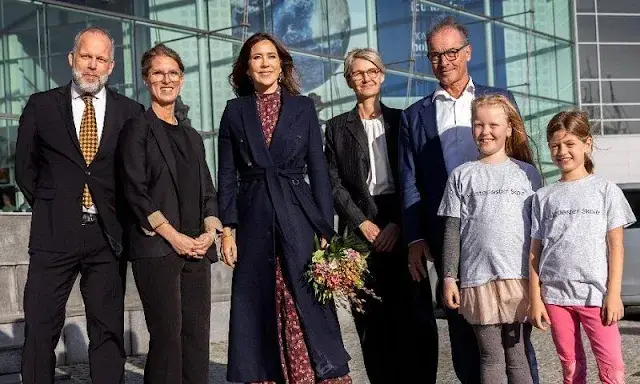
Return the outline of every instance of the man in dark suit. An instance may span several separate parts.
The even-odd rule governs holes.
[[[471,101],[482,94],[497,93],[505,95],[516,105],[511,91],[474,84],[469,74],[467,65],[471,58],[471,49],[466,28],[449,16],[432,28],[427,37],[428,55],[434,75],[440,80],[436,91],[407,108],[403,113],[399,141],[399,163],[403,204],[403,218],[405,238],[409,247],[409,270],[414,279],[424,284],[429,284],[425,260],[433,261],[439,276],[437,295],[441,294],[441,268],[444,233],[444,220],[437,213],[444,191],[448,176],[453,169],[465,162],[477,159],[479,154],[471,133]],[[475,335],[472,328],[458,312],[445,308],[448,323],[454,369],[458,378],[463,384],[480,382],[480,357]],[[528,327],[525,339],[534,383],[538,382],[537,364],[529,336],[532,327]],[[425,301],[431,302],[432,297],[424,297]]]
[[[33,209],[29,248],[30,262],[24,296],[25,326],[25,341],[22,354],[22,383],[53,383],[56,358],[53,354],[65,320],[65,306],[77,274],[81,274],[80,286],[85,306],[89,339],[89,355],[92,382],[109,384],[122,382],[125,358],[124,343],[124,283],[120,271],[118,258],[122,251],[122,229],[116,215],[114,152],[120,130],[125,122],[143,111],[140,104],[106,88],[105,84],[114,67],[114,43],[107,31],[92,26],[76,34],[73,51],[68,55],[73,81],[68,85],[32,95],[21,116],[16,149],[16,180],[26,199]]]

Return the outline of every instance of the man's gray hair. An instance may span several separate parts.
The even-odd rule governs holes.
[[[355,48],[347,53],[344,62],[344,74],[345,78],[349,79],[351,75],[351,70],[355,59],[361,59],[369,61],[373,64],[383,73],[385,72],[385,68],[382,59],[380,55],[376,50],[369,48]]]
[[[102,34],[110,40],[111,44],[111,61],[113,61],[115,56],[115,40],[107,30],[103,28],[95,26],[85,28],[77,33],[74,39],[74,43],[72,53],[77,53],[79,45],[80,40],[83,34],[91,32],[92,33],[97,33]]]
[[[429,30],[426,40],[428,46],[429,45],[431,38],[437,33],[445,29],[451,28],[456,30],[463,36],[464,40],[463,44],[469,44],[468,36],[469,34],[467,28],[463,24],[459,23],[456,19],[451,16],[448,16],[441,20]]]

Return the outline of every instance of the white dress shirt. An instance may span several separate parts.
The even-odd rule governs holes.
[[[475,87],[471,77],[462,95],[457,99],[453,97],[439,85],[433,95],[433,101],[435,102],[437,127],[443,153],[446,170],[448,175],[457,167],[466,162],[476,160],[479,154],[477,147],[472,135],[472,124],[471,120],[472,116],[471,104],[475,96]]]
[[[97,126],[98,144],[100,142],[104,126],[106,107],[106,90],[103,86],[93,97],[92,103],[94,107]],[[79,139],[81,122],[85,107],[85,103],[82,99],[82,92],[73,81],[72,83],[71,90],[71,101],[74,125],[76,129],[76,133]],[[87,208],[83,206],[83,212],[96,214],[98,212],[94,204],[91,207]]]
[[[367,181],[369,191],[372,196],[384,194],[395,193],[395,185],[388,156],[385,126],[385,123],[382,114],[378,117],[373,119],[363,119],[362,122],[367,136],[370,165]]]

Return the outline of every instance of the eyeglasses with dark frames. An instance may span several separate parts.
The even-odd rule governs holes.
[[[443,52],[428,52],[427,56],[430,62],[434,64],[438,64],[442,56],[446,57],[448,61],[453,61],[457,59],[460,51],[469,45],[468,42],[459,48],[455,48],[447,50]]]
[[[371,68],[365,71],[360,71],[352,72],[350,75],[351,79],[355,81],[360,81],[364,79],[364,74],[365,74],[371,79],[376,79],[382,71],[380,69],[376,68]]]

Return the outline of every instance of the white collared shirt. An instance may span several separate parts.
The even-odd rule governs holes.
[[[475,96],[475,88],[471,77],[463,93],[458,99],[454,98],[445,90],[439,84],[431,99],[435,102],[437,127],[441,143],[447,175],[448,175],[458,166],[466,162],[476,160],[479,154],[477,147],[472,135],[472,117],[471,104]]]
[[[96,119],[98,140],[100,142],[102,135],[104,126],[106,107],[106,88],[102,87],[93,97],[92,103],[94,107]],[[72,82],[71,91],[71,102],[74,125],[79,138],[82,117],[86,105],[82,99],[82,93],[74,82]],[[83,207],[83,212],[96,214],[97,212],[95,205],[88,208]]]
[[[361,119],[367,136],[370,165],[367,181],[369,191],[372,196],[393,193],[395,192],[395,185],[388,156],[385,125],[383,114],[378,117],[373,119]]]

